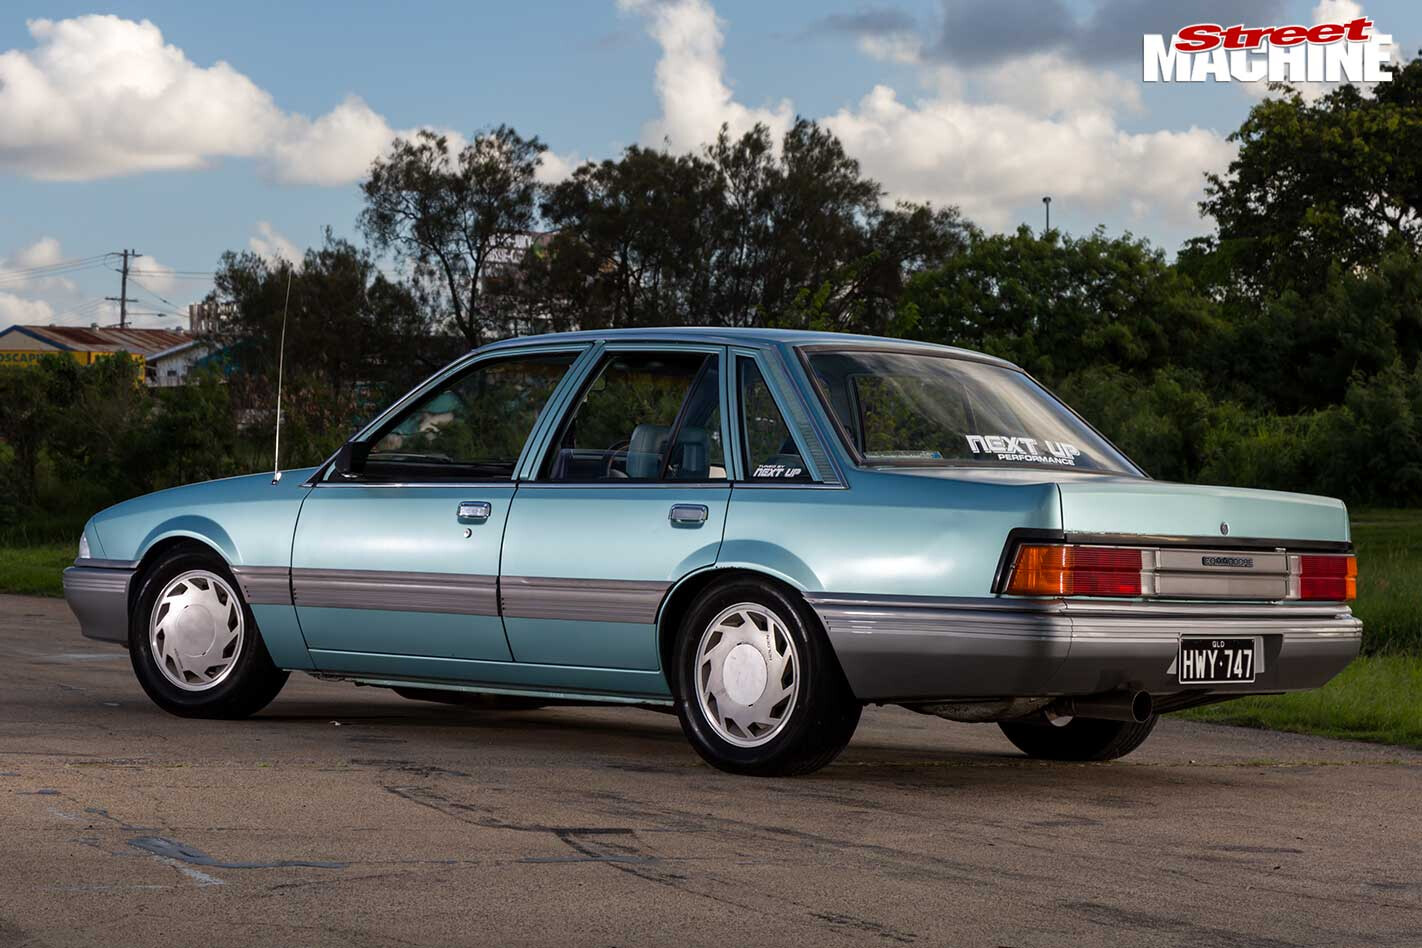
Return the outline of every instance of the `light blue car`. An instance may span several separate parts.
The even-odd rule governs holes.
[[[605,702],[676,709],[690,743],[713,766],[760,776],[805,773],[826,765],[848,744],[866,703],[892,703],[959,721],[995,721],[1024,753],[1048,759],[1103,760],[1127,754],[1146,738],[1161,713],[1252,694],[1317,688],[1358,653],[1362,628],[1349,609],[1357,574],[1344,504],[1315,496],[1155,482],[1018,367],[979,353],[903,341],[801,331],[702,329],[587,332],[516,339],[489,345],[450,365],[378,417],[321,467],[191,485],[138,498],[100,512],[87,524],[64,590],[86,636],[127,644],[138,680],[157,705],[182,716],[244,718],[270,703],[293,671],[391,688],[408,697],[538,704]]]

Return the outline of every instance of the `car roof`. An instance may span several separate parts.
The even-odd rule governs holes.
[[[845,333],[774,328],[703,327],[661,327],[591,330],[514,337],[486,345],[475,351],[480,353],[509,348],[570,342],[621,341],[688,342],[768,348],[778,346],[824,346],[850,348],[877,347],[904,349],[921,349],[1016,368],[1013,364],[997,357],[972,350],[904,339]]]

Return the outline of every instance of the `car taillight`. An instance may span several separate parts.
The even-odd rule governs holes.
[[[1356,557],[1351,555],[1300,555],[1298,559],[1298,593],[1301,600],[1350,601],[1356,599],[1356,582],[1357,570]]]
[[[1039,596],[1087,596],[1132,597],[1141,595],[1142,550],[1084,546],[1028,544],[1019,546],[1005,592],[1010,595]]]

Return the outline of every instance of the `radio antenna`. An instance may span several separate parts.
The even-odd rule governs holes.
[[[276,412],[273,485],[278,485],[282,477],[280,466],[280,431],[282,419],[282,389],[284,369],[284,348],[293,269],[293,265],[287,261],[288,276],[283,311],[279,348],[278,384],[276,400]]]

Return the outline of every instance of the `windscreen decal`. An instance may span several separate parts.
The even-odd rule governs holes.
[[[1067,442],[1021,437],[994,435],[965,435],[968,445],[974,455],[991,455],[1000,461],[1051,464],[1075,467],[1077,458],[1081,456],[1080,450],[1074,445]]]

